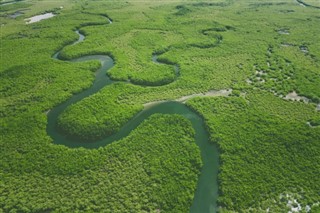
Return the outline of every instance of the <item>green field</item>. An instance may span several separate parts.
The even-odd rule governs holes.
[[[250,1],[222,0],[203,1],[187,0],[168,1],[56,0],[0,0],[1,51],[0,68],[0,212],[190,212],[194,213],[219,212],[320,212],[320,0],[272,0]],[[54,17],[28,24],[26,18],[52,13]]]

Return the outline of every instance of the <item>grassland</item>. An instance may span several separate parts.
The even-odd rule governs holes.
[[[212,142],[218,145],[220,151],[219,196],[218,205],[222,212],[286,212],[298,206],[297,201],[303,210],[319,211],[320,115],[315,109],[320,100],[320,21],[319,10],[315,7],[303,7],[298,2],[286,0],[252,2],[227,0],[223,1],[108,1],[47,1],[25,0],[12,4],[2,5],[0,11],[1,38],[0,77],[0,163],[0,212],[44,212],[187,212],[191,206],[197,179],[202,165],[198,147],[194,144],[194,132],[188,120],[179,116],[167,115],[154,115],[143,123],[127,137],[99,149],[70,148],[54,144],[46,132],[47,120],[46,112],[93,84],[94,71],[100,67],[97,61],[74,63],[67,61],[81,56],[95,54],[109,55],[115,60],[115,66],[106,73],[117,82],[67,108],[59,118],[59,126],[65,134],[91,139],[97,139],[115,132],[143,108],[144,103],[161,100],[174,100],[187,95],[202,93],[212,90],[234,89],[230,97],[194,98],[186,104],[203,117]],[[56,17],[27,25],[23,19],[46,12],[54,12]],[[309,99],[309,103],[290,101],[282,99],[292,91]],[[78,39],[77,29],[86,36],[84,41],[75,45],[70,45]],[[53,54],[62,49],[61,60],[52,59]],[[163,64],[153,63],[152,56],[156,54]],[[21,9],[23,14],[15,18],[8,17]],[[174,65],[179,66],[179,76],[174,69]]]

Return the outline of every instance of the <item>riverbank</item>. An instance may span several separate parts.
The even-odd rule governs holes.
[[[124,125],[119,131],[112,135],[101,140],[93,142],[80,142],[76,139],[58,131],[57,126],[58,117],[70,106],[95,93],[104,87],[113,84],[113,83],[106,74],[107,70],[111,69],[114,63],[112,58],[104,55],[90,55],[70,60],[72,62],[80,62],[92,60],[99,60],[102,66],[96,72],[96,78],[93,84],[90,88],[75,95],[68,100],[47,112],[48,119],[47,132],[49,136],[53,139],[55,144],[62,144],[71,148],[82,147],[95,149],[110,144],[115,141],[123,139],[129,135],[131,131],[135,129],[145,120],[152,115],[157,113],[170,114],[178,114],[191,121],[193,127],[195,131],[195,141],[200,150],[203,166],[198,181],[197,187],[190,212],[192,213],[209,212],[213,212],[217,211],[218,183],[217,177],[219,164],[218,148],[209,142],[209,136],[205,129],[205,125],[202,118],[183,104],[188,100],[195,97],[226,96],[230,94],[232,90],[209,91],[206,93],[195,94],[182,97],[172,102],[168,101],[162,102],[152,102],[144,105],[145,109]],[[70,45],[77,44],[85,39],[85,36],[78,30],[74,32],[79,35],[79,39]],[[59,55],[62,49],[53,55],[53,58],[59,60]],[[157,57],[153,55],[152,59],[157,63],[164,63],[157,61]]]

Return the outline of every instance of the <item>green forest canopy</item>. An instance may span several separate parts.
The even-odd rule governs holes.
[[[1,33],[0,82],[0,135],[0,209],[4,212],[34,212],[41,211],[64,212],[76,211],[83,212],[98,211],[123,212],[129,209],[136,212],[187,212],[191,205],[201,165],[199,150],[193,141],[194,134],[190,123],[180,116],[156,115],[147,120],[127,137],[108,146],[92,150],[82,148],[72,149],[59,145],[55,145],[46,132],[47,120],[46,112],[69,98],[74,94],[90,87],[99,64],[94,61],[75,63],[52,59],[52,55],[62,48],[62,55],[65,60],[92,54],[106,54],[112,56],[116,64],[107,74],[117,82],[104,88],[97,93],[69,107],[59,118],[62,130],[71,135],[80,135],[89,127],[103,133],[116,131],[143,108],[142,104],[159,100],[174,100],[182,96],[229,88],[235,92],[229,97],[191,99],[187,104],[204,118],[212,142],[220,147],[219,197],[218,204],[221,212],[239,212],[254,211],[287,212],[299,204],[286,205],[296,199],[303,210],[319,211],[320,189],[319,181],[320,147],[319,113],[314,109],[320,101],[320,39],[319,9],[312,7],[303,7],[298,2],[286,0],[250,2],[229,0],[223,1],[143,1],[47,1],[25,0],[13,4],[1,5],[0,14]],[[24,19],[47,12],[54,12],[56,17],[26,25]],[[292,91],[309,99],[309,103],[295,102],[282,99]],[[79,29],[86,37],[84,41],[75,45],[69,45],[78,39],[75,29]],[[159,53],[158,60],[169,64],[156,64],[151,60],[154,53]],[[179,67],[179,76],[175,77],[173,63]],[[15,18],[9,18],[17,11],[22,11],[22,15]],[[112,18],[113,23],[109,25],[106,17]],[[96,111],[80,111],[85,107]],[[109,126],[99,128],[112,119]]]

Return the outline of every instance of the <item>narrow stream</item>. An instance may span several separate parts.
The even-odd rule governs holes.
[[[93,84],[90,88],[72,96],[71,98],[49,111],[48,116],[47,132],[49,136],[51,136],[55,144],[60,144],[72,148],[82,147],[89,148],[96,148],[107,145],[113,142],[121,139],[125,137],[140,124],[151,115],[155,113],[172,114],[178,114],[190,120],[195,131],[195,140],[200,149],[203,165],[198,181],[197,187],[192,205],[190,209],[190,213],[213,213],[217,211],[216,201],[218,196],[218,183],[217,178],[218,174],[219,160],[217,148],[215,145],[209,143],[209,135],[205,129],[205,125],[203,119],[198,115],[192,111],[185,105],[178,102],[170,101],[154,105],[145,109],[139,113],[121,128],[120,131],[99,141],[87,143],[78,141],[60,133],[57,129],[57,124],[58,116],[69,106],[76,103],[84,98],[89,96],[97,92],[102,88],[113,83],[106,73],[110,69],[113,67],[114,63],[113,59],[106,55],[89,55],[70,60],[70,62],[82,62],[92,60],[100,60],[101,66],[96,72],[96,76]],[[86,36],[82,35],[78,30],[74,32],[79,35],[79,39],[71,45],[74,45],[84,40]],[[156,63],[162,63],[157,60],[157,55],[153,55],[152,60]],[[179,68],[177,65],[173,65],[176,72],[177,77],[179,73]],[[58,57],[61,51],[59,51],[52,56],[59,61]],[[110,25],[112,22],[109,18]]]
[[[2,3],[1,1],[0,6],[2,6],[18,3],[16,2],[20,2],[18,1],[12,0],[14,1],[7,1]]]
[[[307,3],[306,3],[302,0],[296,0],[301,6],[308,7],[312,7],[318,9],[320,9],[320,6],[317,6],[311,5]],[[316,1],[315,2],[316,4]]]

